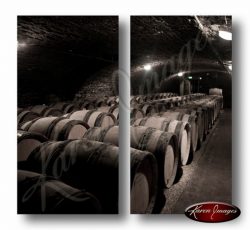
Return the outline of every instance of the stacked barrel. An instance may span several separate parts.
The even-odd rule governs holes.
[[[177,180],[178,170],[186,165],[191,163],[195,152],[200,148],[213,125],[218,117],[223,104],[223,97],[219,95],[192,94],[181,96],[177,96],[170,93],[164,93],[166,94],[144,95],[131,96],[131,109],[141,109],[145,115],[140,118],[131,117],[131,146],[139,150],[145,150],[153,154],[156,165],[148,166],[149,172],[152,167],[157,168],[158,177],[155,177],[154,185],[150,190],[154,189],[154,194],[157,194],[155,198],[155,205],[149,204],[149,199],[142,200],[141,194],[149,193],[150,188],[146,189],[153,177],[146,177],[146,173],[142,176],[140,175],[139,179],[135,180],[133,187],[138,188],[134,191],[131,189],[132,202],[131,207],[131,213],[146,213],[150,210],[145,209],[147,201],[151,208],[150,211],[154,213],[159,212],[159,206],[166,204],[158,204],[163,201],[159,198],[164,192],[164,190],[170,188]]]
[[[102,141],[96,141],[87,139],[85,134],[89,131],[96,128],[105,129],[118,124],[119,114],[117,110],[118,106],[118,97],[113,98],[109,98],[71,102],[62,102],[49,105],[38,105],[18,109],[18,131],[17,135],[18,145],[18,213],[85,213],[91,214],[100,213],[118,213],[118,146]]]

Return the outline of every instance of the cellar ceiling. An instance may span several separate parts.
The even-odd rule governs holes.
[[[132,63],[136,66],[154,60],[163,60],[170,59],[174,57],[182,59],[188,59],[194,64],[194,68],[201,67],[205,64],[207,69],[207,65],[211,65],[211,68],[217,68],[223,70],[223,63],[230,63],[232,59],[232,54],[231,50],[232,42],[221,38],[218,35],[219,30],[226,29],[232,32],[232,18],[229,16],[131,16],[131,51]]]

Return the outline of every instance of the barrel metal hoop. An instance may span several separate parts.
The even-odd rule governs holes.
[[[150,138],[153,132],[155,132],[155,129],[150,127],[148,128],[147,128],[145,132],[140,139],[138,144],[138,148],[141,150],[146,150],[146,148],[148,141]]]
[[[103,141],[107,133],[113,126],[110,126],[106,128],[101,130],[100,135],[100,139],[103,143]]]
[[[106,114],[107,113],[100,113],[97,117],[95,121],[94,126],[98,126],[97,127],[101,126],[103,120]]]
[[[92,114],[93,113],[97,110],[91,110],[89,111],[85,114],[85,115],[83,119],[83,122],[88,123],[88,121],[90,117]]]
[[[145,126],[145,124],[148,118],[146,117],[142,119],[141,120],[139,124],[139,126]]]
[[[50,123],[46,131],[45,136],[47,136],[50,140],[52,132],[55,125],[60,121],[66,119],[65,117],[59,117],[57,118]]]
[[[161,127],[161,130],[167,132],[169,124],[170,123],[169,120],[165,119],[164,118],[164,122],[163,120]]]

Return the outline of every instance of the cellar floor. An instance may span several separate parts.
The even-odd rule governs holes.
[[[205,141],[202,143],[202,147],[194,154],[193,160],[189,165],[183,166],[180,170],[177,181],[171,188],[164,191],[165,196],[163,196],[161,203],[166,205],[158,210],[162,213],[183,214],[185,209],[189,206],[196,203],[206,201],[214,201],[227,202],[231,203],[232,178],[232,162],[231,149],[232,124],[231,126],[232,115],[231,110],[226,109],[221,111],[219,117],[207,136]]]

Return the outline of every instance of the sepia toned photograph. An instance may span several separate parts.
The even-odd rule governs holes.
[[[18,195],[17,214],[118,214],[118,185],[119,171],[118,154],[119,150],[118,139],[119,111],[118,73],[118,16],[17,16],[17,57],[18,67],[17,80],[18,84],[17,135],[17,158],[18,162],[17,183]],[[111,144],[111,140],[116,140],[115,144]]]
[[[131,28],[131,94],[130,103],[131,171],[131,206],[130,213],[135,214],[183,214],[188,207],[194,204],[210,201],[232,203],[232,17],[227,15],[217,16],[131,16],[130,24]]]

